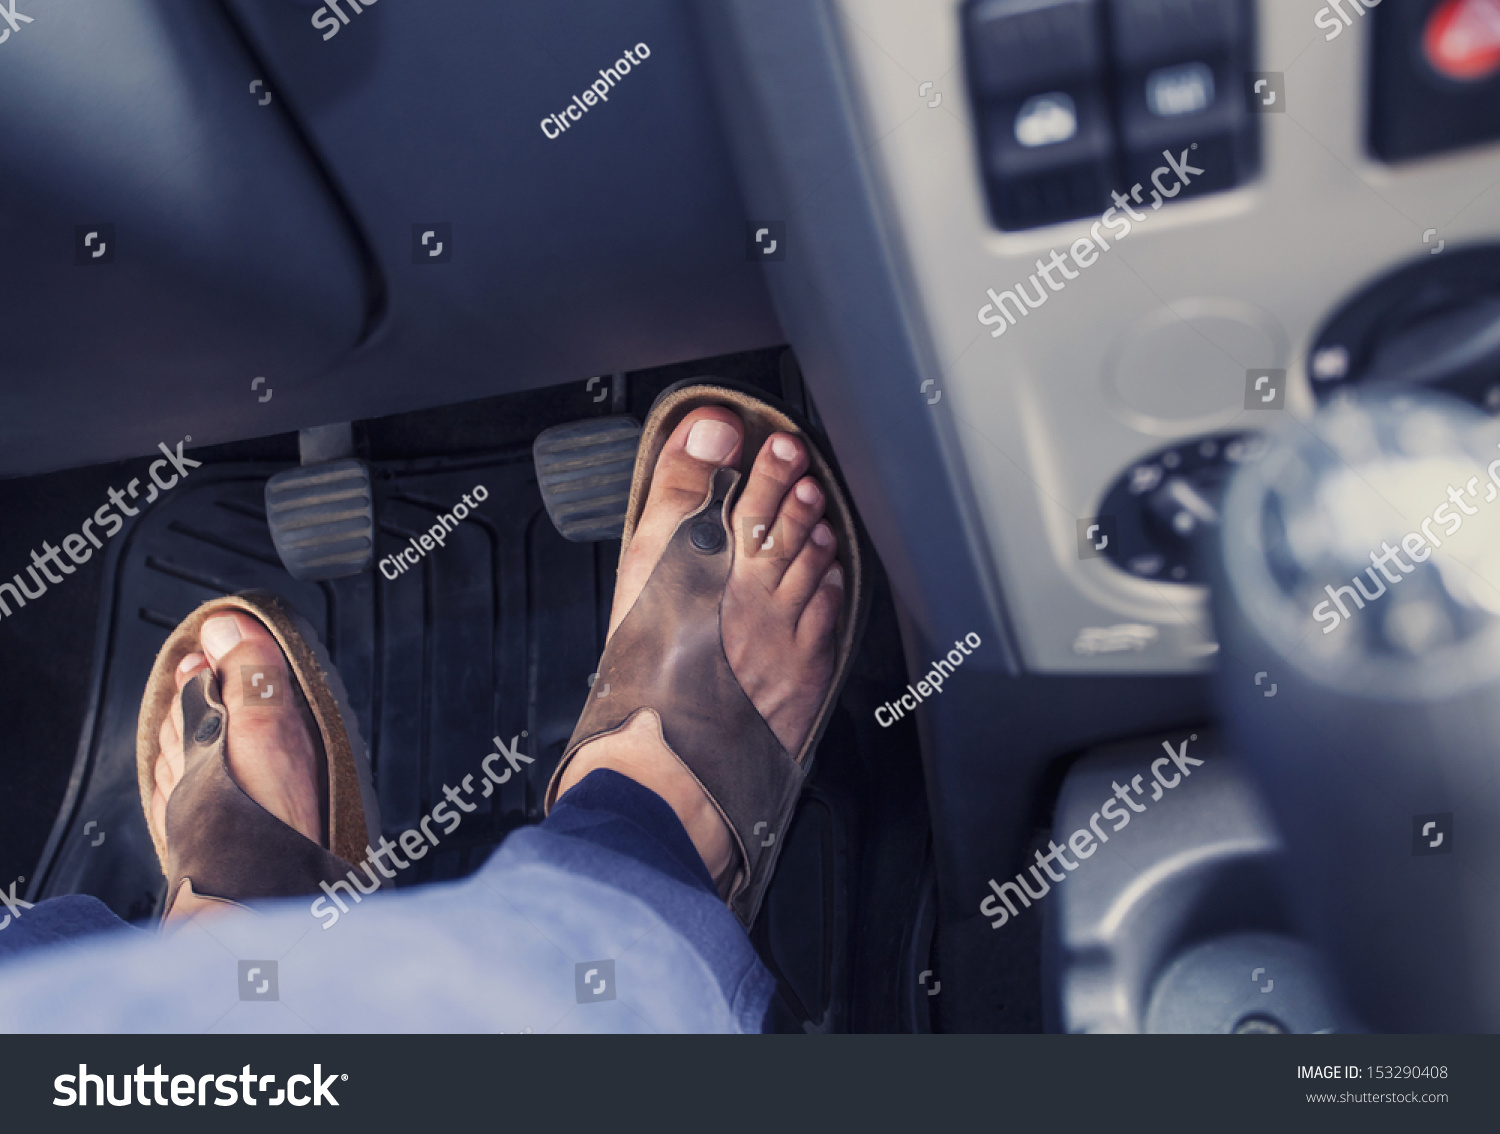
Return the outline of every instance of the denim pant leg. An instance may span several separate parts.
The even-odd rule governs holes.
[[[9,922],[0,929],[0,962],[40,947],[67,943],[90,935],[128,927],[127,923],[114,914],[102,901],[90,895],[66,895],[40,901],[33,906],[14,912],[6,911],[0,922]]]
[[[541,910],[562,901],[586,922],[595,921],[600,939],[610,937],[612,919],[622,915],[606,896],[611,891],[648,908],[675,936],[660,949],[687,949],[703,963],[706,978],[718,986],[733,1024],[740,1030],[760,1030],[776,986],[735,917],[727,907],[680,821],[660,796],[616,773],[602,769],[591,773],[559,800],[544,823],[514,832],[478,873],[489,876],[450,885],[412,888],[381,903],[386,917],[416,918],[431,933],[463,936],[492,890],[511,895],[499,912]],[[127,926],[101,902],[90,896],[74,895],[42,901],[21,911],[0,934],[0,961],[22,953]],[[706,1010],[702,1020],[670,1011],[665,1015],[685,1030],[715,1030],[726,1023]],[[330,985],[348,972],[350,950],[373,947],[357,935],[344,941]],[[98,953],[75,960],[87,968],[76,988],[102,978]],[[360,1015],[338,1017],[344,1025],[365,1031],[389,1021]],[[681,985],[658,979],[657,995],[665,1001],[681,993]],[[550,870],[552,881],[527,879],[528,863]],[[159,946],[189,951],[193,942],[168,936]],[[495,978],[489,968],[464,979],[465,987]],[[119,946],[151,936],[138,930],[120,936]],[[376,966],[393,961],[377,948],[368,962]],[[423,1026],[446,1027],[446,1017],[420,1021]],[[158,962],[140,961],[148,973],[160,975]],[[516,998],[516,992],[501,988],[501,1004]],[[298,907],[295,915],[305,921],[309,911]],[[291,914],[267,911],[268,919]]]
[[[715,884],[678,818],[659,796],[616,772],[599,769],[562,796],[540,829],[613,850],[665,875],[717,897]],[[128,926],[101,901],[89,895],[69,895],[47,899],[3,919],[0,929],[0,960],[39,945],[52,944]],[[623,887],[651,905],[675,927],[682,922],[680,903],[662,902],[660,893],[636,881],[634,872]],[[619,883],[623,877],[619,872],[582,870],[602,882]]]
[[[563,859],[554,851],[545,855],[570,870],[629,893],[649,906],[696,950],[714,974],[727,999],[769,1000],[775,981],[761,963],[743,928],[728,908],[680,820],[660,796],[617,772],[600,769],[589,774],[560,798],[538,830],[565,838],[554,843],[577,848]],[[647,869],[623,869],[616,856],[589,854],[587,844],[605,848]],[[750,987],[759,991],[747,996]]]

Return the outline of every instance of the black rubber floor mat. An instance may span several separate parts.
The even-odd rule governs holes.
[[[544,513],[528,450],[500,455],[373,463],[377,522],[376,564],[413,547],[401,566],[323,582],[297,582],[280,565],[266,524],[263,495],[265,480],[286,465],[207,465],[151,507],[110,551],[91,682],[92,696],[66,800],[29,891],[31,897],[91,893],[129,920],[144,919],[156,910],[163,882],[139,806],[134,754],[137,713],[152,660],[171,629],[200,602],[217,595],[260,586],[286,596],[320,633],[344,681],[370,752],[387,837],[411,829],[468,776],[475,788],[460,825],[424,858],[398,873],[396,885],[457,877],[473,870],[510,829],[540,819],[545,786],[576,721],[602,644],[619,543],[575,544],[560,536]],[[499,744],[532,759],[487,798],[480,798],[481,765]],[[478,486],[488,495],[450,534],[424,554],[416,540]]]

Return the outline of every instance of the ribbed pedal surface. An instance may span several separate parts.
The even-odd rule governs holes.
[[[270,477],[265,486],[266,516],[275,547],[289,575],[298,580],[322,580],[354,575],[368,568],[373,558],[374,517],[369,472],[360,460],[349,458],[291,469]]]
[[[570,541],[587,542],[621,538],[641,427],[631,416],[609,416],[568,423],[547,429],[537,436],[532,450],[538,482],[548,515],[559,532]]]

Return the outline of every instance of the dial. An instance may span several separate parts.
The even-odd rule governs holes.
[[[1106,494],[1098,515],[1111,521],[1116,537],[1104,551],[1104,556],[1129,574],[1154,581],[1189,584],[1205,581],[1195,549],[1200,538],[1218,528],[1220,503],[1227,482],[1239,465],[1259,458],[1266,445],[1260,434],[1240,431],[1195,438],[1148,455],[1123,472]]]

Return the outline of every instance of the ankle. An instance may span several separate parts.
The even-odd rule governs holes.
[[[734,864],[735,856],[728,826],[695,778],[670,751],[661,737],[655,716],[642,712],[620,731],[589,742],[574,755],[559,784],[560,796],[591,772],[603,768],[617,772],[660,796],[677,816],[710,874],[718,881]]]

